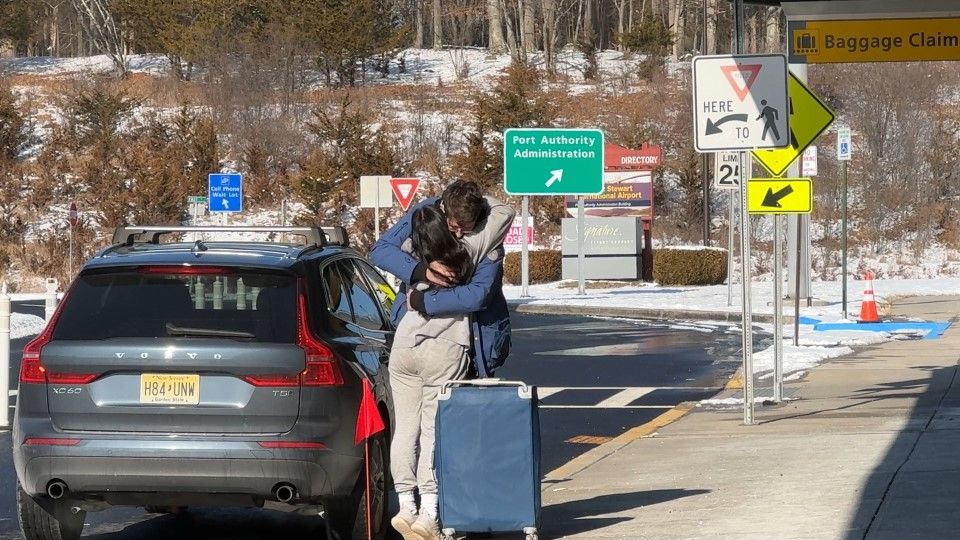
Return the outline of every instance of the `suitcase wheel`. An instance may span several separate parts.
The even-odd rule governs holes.
[[[539,540],[538,532],[536,528],[525,528],[523,532],[526,534],[526,540]]]

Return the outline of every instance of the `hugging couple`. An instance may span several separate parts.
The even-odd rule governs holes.
[[[396,332],[388,365],[395,412],[395,429],[390,452],[390,467],[401,508],[390,524],[407,540],[437,540],[441,538],[438,516],[438,490],[433,468],[437,395],[447,381],[490,376],[504,361],[510,349],[510,320],[502,285],[504,251],[502,244],[516,213],[511,207],[484,195],[475,182],[454,181],[439,198],[429,198],[413,208],[376,243],[369,255],[374,264],[404,282],[392,312]]]

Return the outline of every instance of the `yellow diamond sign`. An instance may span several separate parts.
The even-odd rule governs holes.
[[[818,97],[791,72],[788,79],[788,93],[790,104],[790,114],[789,123],[791,134],[790,145],[784,148],[765,150],[756,150],[752,152],[755,159],[759,162],[774,176],[781,176],[787,169],[804,151],[834,120],[834,114],[820,101]]]
[[[763,179],[750,179],[747,185],[748,194],[748,210],[750,214],[802,214],[811,212],[813,199],[812,190],[812,182],[810,178],[767,178]]]

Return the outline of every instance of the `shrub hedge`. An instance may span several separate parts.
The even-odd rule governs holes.
[[[659,285],[715,285],[724,283],[727,276],[727,250],[717,248],[697,249],[664,248],[654,250],[653,278]]]
[[[529,252],[529,277],[530,283],[542,283],[559,281],[561,277],[562,256],[560,250],[535,250]],[[504,260],[504,278],[507,283],[517,285],[521,283],[521,252],[512,252],[507,254]]]

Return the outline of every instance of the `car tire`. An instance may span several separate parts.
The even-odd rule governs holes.
[[[350,497],[331,499],[325,502],[325,511],[332,527],[342,540],[367,540],[366,501],[367,490],[365,485],[366,477],[365,470],[361,467],[360,476]],[[389,483],[388,443],[382,433],[370,438],[370,491],[373,495],[371,502],[373,531],[372,539],[377,540],[386,540],[389,527],[387,512],[387,500],[386,496]]]
[[[18,485],[17,490],[17,502],[18,516],[22,532],[26,540],[78,540],[82,532],[86,515],[86,510],[73,513],[68,505],[58,501],[46,500],[39,501],[30,496]]]

